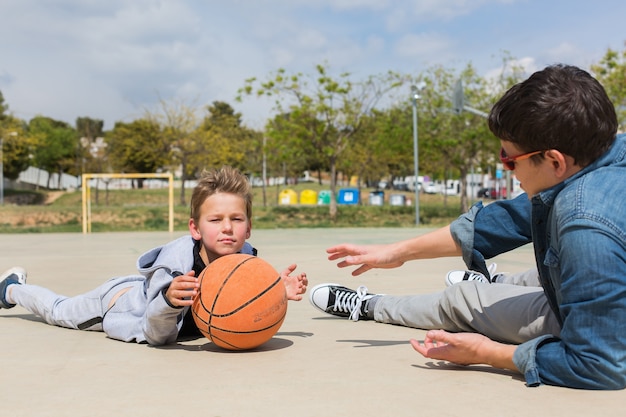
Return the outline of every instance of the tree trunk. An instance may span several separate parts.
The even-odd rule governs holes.
[[[182,171],[181,178],[181,186],[180,199],[180,203],[183,207],[184,206],[186,205],[185,198],[185,180],[186,164],[183,162],[181,165],[181,173]]]
[[[334,157],[330,161],[330,188],[331,194],[330,198],[329,211],[330,218],[332,222],[335,222],[337,217],[336,184],[336,161]]]

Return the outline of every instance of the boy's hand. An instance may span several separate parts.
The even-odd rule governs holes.
[[[308,280],[305,272],[293,276],[289,275],[296,269],[297,265],[295,264],[290,264],[285,270],[281,272],[281,277],[286,289],[287,295],[288,300],[300,301],[304,297],[302,296],[306,291]]]
[[[486,364],[499,368],[513,370],[519,372],[513,362],[513,356],[516,346],[499,343],[492,340],[483,335],[474,333],[452,333],[441,330],[429,330],[426,334],[425,340],[421,343],[414,339],[409,340],[414,349],[426,358],[444,360],[461,365]]]
[[[336,266],[342,268],[352,266],[359,266],[352,273],[353,276],[357,276],[372,269],[377,268],[390,269],[402,266],[404,262],[396,259],[396,251],[392,245],[364,245],[342,244],[327,249],[328,257],[330,261],[340,260]]]
[[[193,270],[184,275],[175,276],[165,294],[170,304],[177,307],[189,306],[193,304],[193,300],[198,293],[199,285],[198,281]]]

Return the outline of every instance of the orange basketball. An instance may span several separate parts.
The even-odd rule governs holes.
[[[243,254],[234,254],[221,257],[209,264],[199,276],[200,288],[192,306],[192,315],[197,326],[203,335],[220,347],[231,350],[244,350],[256,348],[271,339],[283,323],[287,309],[287,299],[285,287],[278,272],[267,262],[257,257]]]

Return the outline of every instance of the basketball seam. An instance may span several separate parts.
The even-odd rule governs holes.
[[[255,301],[274,288],[277,284],[281,282],[280,275],[274,282],[263,291],[257,295],[235,309],[227,313],[219,314],[211,314],[212,317],[221,318],[227,317],[232,315],[236,313],[249,305]],[[216,295],[216,301],[219,296],[219,292],[217,297]],[[215,302],[214,304],[213,306],[215,306]]]
[[[217,330],[221,331],[225,333],[236,334],[249,334],[261,332],[270,329],[275,326],[283,320],[286,316],[286,311],[280,318],[270,325],[266,327],[259,329],[252,330],[246,331],[234,331],[226,329],[211,325],[211,328]]]

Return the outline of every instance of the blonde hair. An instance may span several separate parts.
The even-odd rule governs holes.
[[[221,169],[205,170],[201,173],[197,186],[193,189],[190,206],[190,216],[196,223],[199,222],[201,207],[207,198],[217,193],[227,193],[237,195],[244,199],[246,206],[246,215],[250,221],[252,214],[252,196],[251,187],[247,177],[242,174],[236,169],[229,166],[223,166]]]

